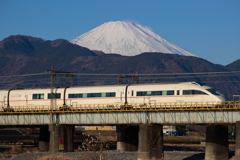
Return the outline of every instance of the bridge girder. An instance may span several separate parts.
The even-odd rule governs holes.
[[[132,111],[126,112],[98,112],[90,113],[92,112],[80,113],[58,113],[52,114],[55,123],[61,124],[82,125],[82,126],[87,125],[106,125],[129,124],[154,123],[166,125],[183,124],[222,124],[235,123],[240,120],[240,110],[211,110],[207,111],[179,111],[157,112],[130,112]],[[0,114],[0,125],[46,125],[50,124],[50,114],[46,113],[39,114],[35,114],[29,113],[31,114]]]

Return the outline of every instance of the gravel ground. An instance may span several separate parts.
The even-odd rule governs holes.
[[[68,157],[72,159],[85,160],[99,160],[99,155],[100,157],[101,152],[80,152],[56,153],[41,152],[37,153],[26,153],[14,155],[10,158],[5,158],[4,155],[0,155],[0,160],[7,160],[5,159],[12,160],[32,160],[37,159],[41,157],[49,155],[53,155],[54,157],[59,156],[63,156]],[[203,152],[183,151],[164,151],[164,156],[165,160],[204,160],[205,153]],[[106,151],[102,152],[104,159],[105,160],[137,160],[137,152],[130,152],[112,151]],[[230,159],[228,160],[231,160],[233,155],[234,155],[234,152],[230,152]]]

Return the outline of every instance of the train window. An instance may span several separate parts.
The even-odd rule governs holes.
[[[90,93],[76,94],[70,94],[69,93],[68,98],[85,98],[100,97],[116,97],[116,93],[114,92],[109,92],[107,93]]]
[[[192,91],[194,90],[183,90],[183,95],[192,95],[193,94]]]
[[[68,98],[83,98],[83,94],[68,94]]]
[[[205,92],[197,90],[183,90],[183,95],[207,95]]]
[[[87,97],[101,97],[101,93],[88,93]]]
[[[179,89],[178,91],[177,89],[177,95],[181,94],[180,93]]]
[[[162,95],[167,95],[167,91],[162,91]]]
[[[83,96],[83,98],[87,98],[87,93],[84,93]]]
[[[101,97],[106,97],[106,93],[101,93]]]
[[[152,91],[152,95],[162,95],[162,91]]]
[[[54,93],[53,95],[53,99],[60,99],[61,97],[61,93]],[[48,93],[48,99],[51,99],[51,93]]]
[[[205,92],[197,90],[193,90],[195,91],[195,95],[207,95]]]
[[[44,94],[33,94],[32,97],[32,99],[44,99]]]
[[[108,92],[110,93],[106,93],[106,97],[115,97],[116,95],[116,93],[114,92]]]
[[[139,91],[138,93],[137,91],[137,96],[153,96],[162,95],[162,91]]]
[[[168,92],[167,90],[167,95],[174,95],[174,90],[169,90]]]
[[[151,96],[151,91],[147,91],[147,96]]]
[[[101,97],[101,93],[92,93],[92,97]]]
[[[222,94],[218,91],[212,88],[213,89],[205,89],[208,91],[213,94],[218,96],[222,96]]]
[[[91,98],[91,96],[92,98],[91,93],[87,93],[87,98]]]
[[[165,91],[160,91],[163,93],[160,95],[174,95],[174,90],[169,90]]]
[[[137,91],[137,96],[147,96],[147,91],[142,92],[144,91],[139,91],[138,93]]]

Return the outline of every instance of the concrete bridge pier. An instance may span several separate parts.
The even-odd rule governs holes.
[[[206,137],[206,141],[205,156],[205,160],[228,160],[229,158],[228,138],[228,128],[227,126],[219,125],[209,125],[208,127],[207,125]]]
[[[139,135],[138,137],[139,130],[139,126],[129,126],[128,131],[129,135],[128,133],[127,139],[128,137],[127,141],[128,143],[127,150],[130,151],[138,151],[138,143],[139,139],[138,141]]]
[[[164,158],[163,147],[163,127],[162,125],[154,124],[142,124],[140,125],[139,126],[139,141],[138,156],[138,160],[145,160],[156,159],[160,159]]]
[[[42,151],[49,151],[49,144],[50,134],[48,130],[48,126],[43,126],[45,127],[40,127],[39,140],[39,150]]]
[[[236,142],[235,149],[235,153],[234,160],[240,160],[240,121],[237,121],[236,124],[236,139],[235,144]]]
[[[127,126],[125,125],[118,125],[116,126],[117,136],[117,150],[122,151],[127,151],[127,128],[126,130]]]
[[[139,128],[138,126],[126,125],[117,125],[117,150],[122,151],[137,151],[138,149],[138,134]]]
[[[73,140],[74,126],[70,125],[64,125],[54,124],[50,124],[49,127],[50,134],[49,151],[52,152],[59,152],[61,147],[63,147],[64,153],[65,152],[72,152],[74,151],[73,146]],[[63,146],[59,143],[62,143],[62,142],[59,141],[63,141],[63,145]]]
[[[63,126],[64,132],[64,148],[65,152],[74,152],[73,143],[74,145],[74,136],[75,126],[71,125],[65,125]]]

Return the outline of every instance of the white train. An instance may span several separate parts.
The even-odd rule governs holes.
[[[54,88],[53,101],[53,105],[59,107],[63,106],[92,105],[108,105],[117,106],[126,105],[130,106],[134,104],[145,104],[174,103],[206,103],[211,102],[215,104],[221,104],[221,102],[225,100],[224,96],[216,90],[202,83],[196,82],[183,82],[181,83],[173,83],[151,84],[142,84],[120,85],[96,86],[71,87],[69,88]],[[10,108],[38,106],[49,106],[51,102],[51,92],[50,88],[46,88],[42,89],[26,89],[0,90],[0,105],[3,109]]]

